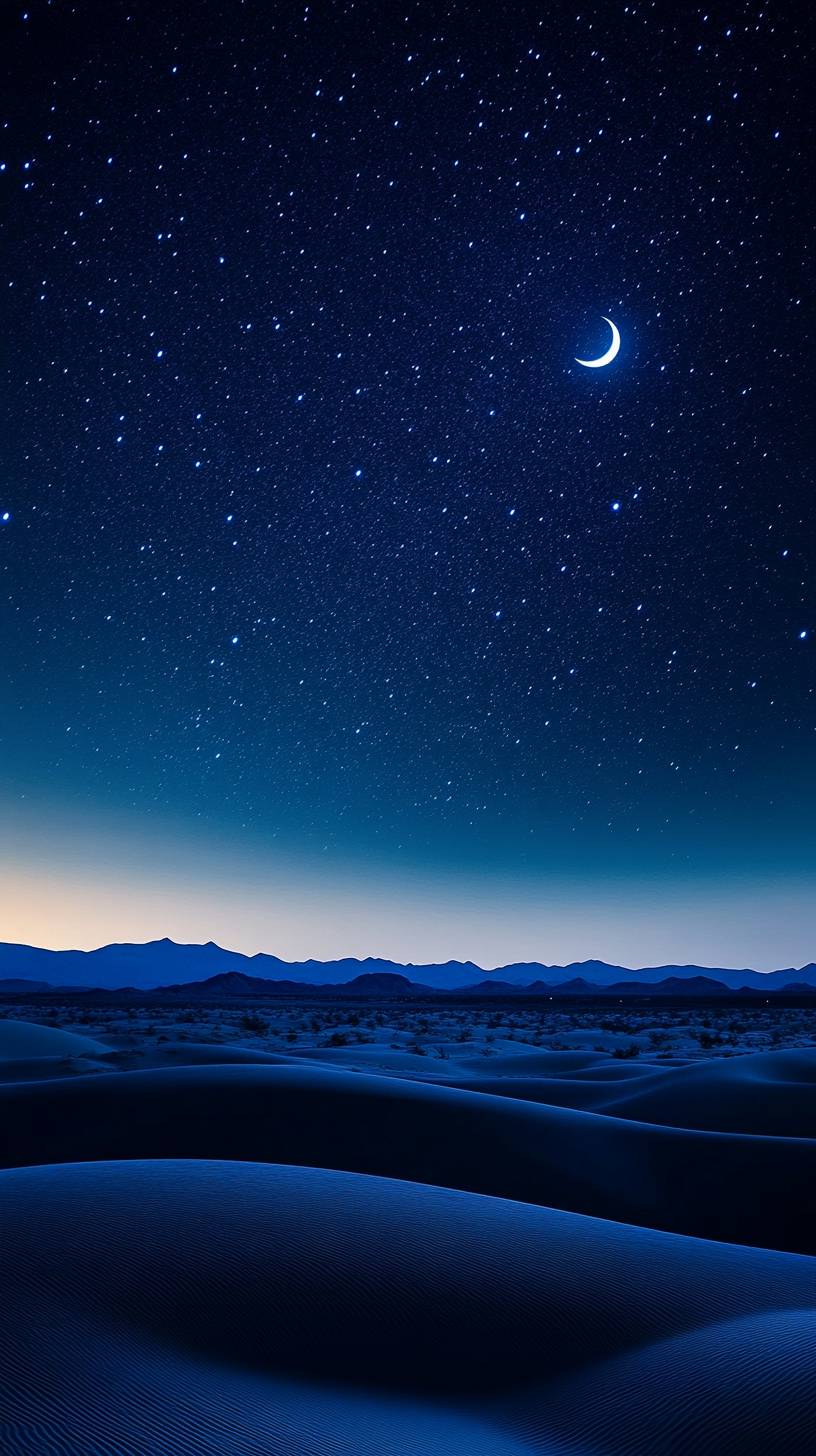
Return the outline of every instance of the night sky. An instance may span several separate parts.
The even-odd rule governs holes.
[[[133,845],[141,844],[140,884],[154,863],[165,891],[202,896],[193,931],[241,942],[247,870],[255,875],[253,949],[479,953],[457,895],[495,908],[486,960],[519,951],[515,924],[544,900],[569,903],[569,926],[528,920],[527,953],[683,955],[685,913],[666,919],[665,906],[701,896],[721,930],[720,959],[750,959],[743,905],[766,907],[753,963],[805,959],[813,932],[816,638],[810,403],[812,337],[806,7],[741,2],[707,9],[673,3],[367,5],[35,0],[3,7],[0,238],[4,376],[0,524],[3,862],[18,874],[0,938],[95,944],[119,924],[142,939],[176,929],[168,904],[144,887],[133,919]],[[597,906],[645,899],[649,931],[606,941]],[[378,923],[386,882],[396,898],[411,884],[413,914]],[[608,348],[606,315],[620,328],[620,355],[602,370],[576,364]],[[264,899],[264,866],[287,881],[290,906]],[[48,919],[60,884],[84,920]],[[93,858],[112,874],[100,919]],[[439,933],[419,932],[426,885]]]

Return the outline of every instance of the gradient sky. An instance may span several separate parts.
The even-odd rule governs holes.
[[[0,445],[0,599],[3,617],[0,937],[59,946],[170,935],[292,955],[387,954],[404,959],[685,961],[770,967],[814,959],[816,615],[809,411],[805,45],[794,16],[764,7],[594,4],[544,17],[541,6],[427,5],[106,4],[34,2],[0,19],[5,75],[0,182],[5,427]],[[606,370],[576,365],[608,344],[605,314],[621,328],[621,354]]]

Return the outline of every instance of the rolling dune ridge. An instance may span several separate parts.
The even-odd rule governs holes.
[[[2,1266],[0,1444],[14,1456],[50,1451],[65,1456],[261,1456],[523,1456],[806,1451],[816,1416],[816,1207],[816,1050],[800,1047],[699,1061],[618,1061],[600,1050],[549,1051],[508,1044],[486,1060],[475,1046],[453,1047],[444,1064],[384,1045],[274,1051],[190,1042],[123,1046],[48,1028],[0,1023],[0,1077]]]

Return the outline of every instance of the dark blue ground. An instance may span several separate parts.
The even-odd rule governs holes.
[[[0,1446],[11,1455],[113,1456],[401,1456],[655,1456],[659,1454],[808,1452],[816,1417],[816,1267],[814,1239],[816,1051],[786,1051],[679,1066],[619,1066],[596,1054],[495,1057],[483,1077],[465,1058],[433,1077],[386,1076],[194,1046],[161,1054],[189,1063],[140,1071],[83,1072],[92,1044],[71,1066],[9,1059],[0,1085],[2,1254]]]

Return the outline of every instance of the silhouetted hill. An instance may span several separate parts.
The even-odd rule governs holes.
[[[10,978],[0,978],[0,996],[12,995],[21,997],[32,994],[38,994],[57,991],[68,993],[80,993],[87,992],[90,988],[84,985],[64,984],[55,984],[43,981],[12,977]],[[117,988],[121,989],[134,989],[132,988]]]
[[[600,993],[611,996],[649,996],[660,995],[693,997],[730,994],[730,988],[722,981],[698,975],[685,978],[677,976],[667,977],[660,981],[650,982],[638,980],[621,981],[603,985],[593,984],[584,977],[577,977],[554,986],[538,981],[523,989],[526,994],[536,993],[552,996],[595,996]],[[509,990],[520,990],[509,986]]]
[[[803,987],[816,987],[816,963],[766,973],[689,965],[631,969],[594,960],[555,967],[528,961],[486,971],[470,961],[403,965],[388,960],[346,958],[324,962],[313,960],[290,963],[264,952],[251,956],[224,949],[211,941],[201,945],[180,945],[167,938],[142,944],[113,944],[91,951],[56,951],[0,942],[0,994],[26,993],[36,987],[119,989],[181,988],[233,974],[260,985],[292,989],[351,985],[364,977],[397,977],[414,987],[482,995],[511,994],[515,989],[530,994],[640,993],[662,985],[661,994],[693,994],[693,982],[716,983],[729,991],[773,992],[793,986],[789,994],[801,993]],[[711,993],[704,983],[696,985],[696,994]],[[221,994],[247,994],[247,988],[230,993],[222,986]],[[365,983],[370,991],[377,989],[374,981]]]
[[[433,994],[432,988],[410,981],[405,976],[389,973],[364,973],[345,983],[309,983],[288,979],[274,980],[250,976],[237,972],[227,972],[196,982],[190,982],[156,988],[155,995],[179,997],[188,1000],[193,996],[205,998],[213,996],[264,998],[295,994],[374,995],[379,996]]]
[[[687,977],[671,976],[652,984],[627,982],[617,983],[607,989],[610,994],[632,995],[634,993],[654,995],[683,996],[705,996],[729,994],[729,988],[722,981],[703,976],[691,976]]]
[[[527,986],[514,985],[505,980],[496,978],[496,979],[485,979],[461,989],[469,995],[480,996],[504,995],[521,993],[528,994],[532,988]]]
[[[300,984],[291,980],[274,980],[251,976],[237,971],[229,971],[211,976],[199,981],[179,983],[157,988],[165,995],[187,996],[191,993],[233,996],[261,996],[278,993],[284,990],[300,990]]]
[[[32,992],[50,992],[51,988],[49,981],[27,981],[17,976],[10,976],[4,980],[0,980],[0,996],[24,996]]]
[[[379,972],[371,972],[358,975],[342,987],[345,992],[353,992],[361,994],[372,993],[391,995],[415,994],[432,989],[417,982],[413,982],[403,975],[397,973]]]
[[[27,994],[50,990],[51,984],[45,981],[38,981],[12,977],[10,978],[0,978],[0,994]]]

